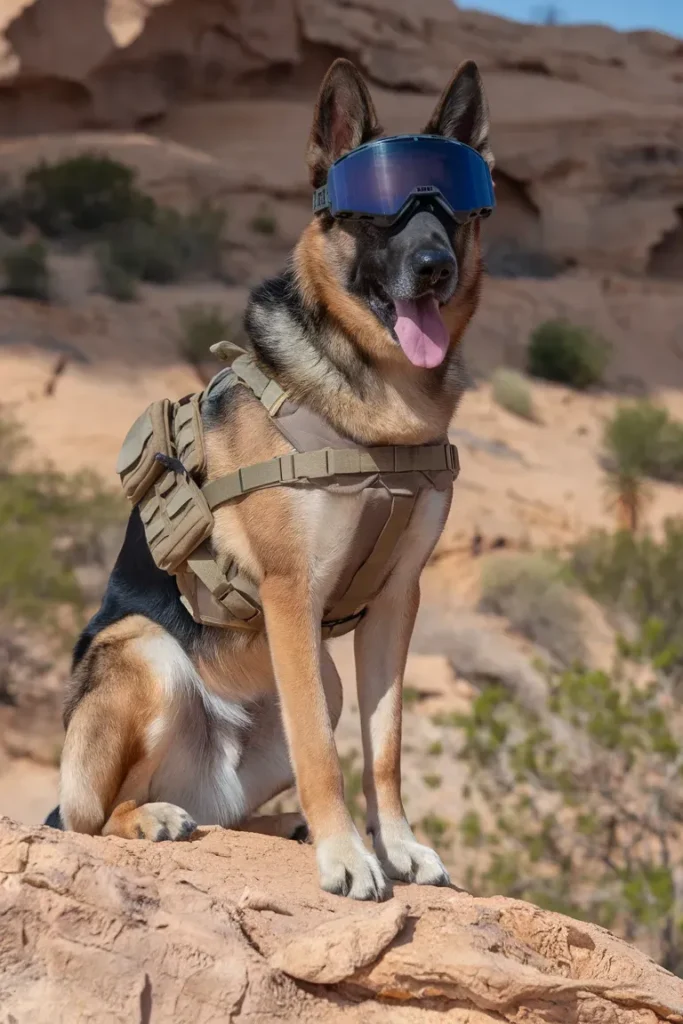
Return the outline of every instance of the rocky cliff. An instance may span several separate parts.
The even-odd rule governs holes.
[[[490,262],[497,272],[547,276],[572,265],[662,276],[683,277],[683,121],[683,42],[654,32],[619,33],[599,26],[530,26],[460,9],[446,0],[204,0],[2,0],[0,26],[5,28],[4,52],[0,51],[0,133],[14,134],[110,127],[145,127],[161,123],[185,104],[203,101],[303,102],[308,121],[311,101],[323,73],[333,56],[344,54],[355,60],[378,89],[379,108],[390,130],[413,130],[414,93],[439,93],[460,59],[474,57],[484,71],[492,108],[500,210],[492,223]],[[239,146],[266,126],[256,110],[231,141]],[[303,165],[298,155],[297,172],[303,185]]]
[[[683,1021],[683,982],[604,930],[509,899],[476,899],[459,891],[400,886],[386,905],[363,905],[322,893],[317,887],[312,848],[262,836],[208,829],[191,842],[164,845],[62,834],[46,828],[27,829],[0,818],[0,1018],[9,1024],[58,1024],[118,1022],[193,1024],[234,1021],[391,1022],[395,1024],[598,1024],[652,1024]]]

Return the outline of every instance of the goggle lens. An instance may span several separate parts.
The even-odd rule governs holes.
[[[407,204],[422,197],[434,196],[445,204],[456,220],[463,221],[475,216],[488,215],[495,204],[493,185],[487,163],[474,149],[456,141],[437,136],[399,136],[378,140],[355,149],[334,163],[330,169],[326,189],[318,190],[314,199],[314,211],[328,208],[333,217],[349,217],[390,222],[400,216]]]

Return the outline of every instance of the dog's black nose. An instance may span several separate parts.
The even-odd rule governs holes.
[[[416,277],[422,284],[433,286],[449,278],[455,269],[456,263],[453,254],[444,248],[435,248],[433,249],[421,249],[414,253],[412,260],[412,267]]]

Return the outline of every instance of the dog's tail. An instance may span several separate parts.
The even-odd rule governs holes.
[[[61,816],[60,806],[57,806],[49,813],[44,822],[44,825],[60,830],[64,830],[64,825]]]

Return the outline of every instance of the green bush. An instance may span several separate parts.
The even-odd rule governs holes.
[[[81,594],[74,573],[75,566],[89,559],[97,548],[103,527],[122,518],[122,501],[104,491],[98,479],[90,473],[66,475],[48,466],[41,468],[24,468],[25,456],[29,446],[23,433],[9,420],[0,418],[0,548],[0,608],[2,621],[33,620],[54,624],[56,607],[64,603],[78,609],[81,604]]]
[[[277,221],[274,214],[264,205],[255,215],[250,222],[250,226],[254,232],[268,236],[274,235],[277,231]]]
[[[140,221],[123,224],[110,235],[110,260],[132,277],[158,284],[167,284],[193,274],[219,275],[221,268],[222,239],[225,216],[223,211],[204,204],[186,215],[171,209],[159,208],[151,221]]]
[[[609,345],[590,329],[561,320],[551,320],[543,323],[532,332],[528,351],[527,364],[529,373],[534,376],[582,390],[601,382],[609,359]]]
[[[481,610],[505,616],[515,630],[541,646],[568,665],[582,658],[583,650],[580,633],[581,620],[575,597],[563,578],[562,567],[552,559],[540,553],[489,555],[482,565],[482,585]]]
[[[504,409],[522,418],[532,421],[536,419],[531,391],[528,381],[523,375],[511,369],[499,368],[494,373],[492,377],[492,393],[495,402]]]
[[[81,155],[50,164],[43,163],[26,173],[21,201],[27,218],[49,237],[63,237],[76,234],[102,231],[112,225],[127,221],[150,221],[156,207],[153,199],[139,191],[135,184],[135,172],[127,166],[104,155],[94,153]]]
[[[16,246],[3,255],[2,259],[5,281],[4,291],[8,294],[30,299],[45,300],[49,295],[49,271],[47,261],[47,253],[44,245],[38,241],[24,246]]]
[[[606,426],[604,434],[604,446],[607,465],[610,470],[619,473],[639,474],[666,481],[683,483],[683,423],[672,420],[667,410],[648,401],[643,401],[620,407]]]
[[[0,230],[13,239],[21,236],[26,224],[26,217],[20,192],[11,184],[8,177],[0,176]]]

